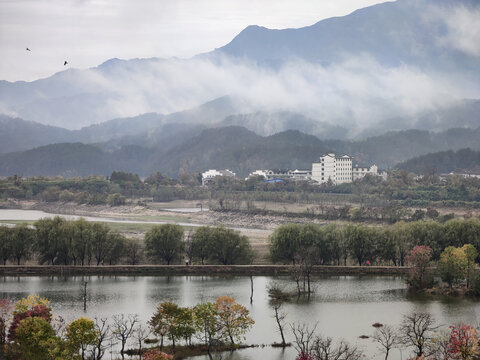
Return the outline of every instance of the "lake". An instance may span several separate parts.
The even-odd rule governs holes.
[[[50,299],[54,314],[59,315],[70,321],[80,316],[109,316],[119,313],[137,313],[144,323],[149,320],[157,304],[166,300],[175,302],[182,306],[192,306],[203,301],[215,301],[216,296],[225,295],[232,296],[240,303],[249,309],[255,324],[246,337],[246,344],[270,344],[275,341],[280,342],[272,310],[268,302],[267,287],[274,282],[285,288],[293,288],[293,281],[286,277],[254,277],[254,302],[250,305],[250,277],[197,276],[113,277],[109,276],[73,277],[36,277],[0,277],[0,298],[7,297],[15,300],[33,293]],[[317,323],[317,331],[323,335],[346,340],[364,349],[368,359],[383,359],[371,339],[359,339],[359,335],[371,335],[374,329],[371,325],[376,322],[398,326],[403,315],[413,311],[427,311],[433,314],[439,325],[447,325],[458,322],[464,322],[477,326],[480,320],[480,302],[464,299],[435,300],[408,296],[403,277],[383,276],[330,276],[314,278],[315,294],[307,301],[294,301],[285,305],[287,323],[307,323],[313,326]],[[222,355],[222,359],[237,360],[283,360],[295,358],[295,351],[291,349],[281,350],[268,347],[259,347]],[[390,359],[406,359],[409,351],[394,351]],[[83,311],[83,282],[87,280],[87,312]],[[288,329],[287,340],[292,341],[292,334]],[[195,357],[200,360],[206,358]]]

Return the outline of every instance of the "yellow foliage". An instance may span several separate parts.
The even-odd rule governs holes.
[[[45,298],[41,298],[41,297],[37,295],[32,294],[27,297],[28,298],[23,298],[16,302],[16,311],[19,312],[25,312],[34,308],[35,306],[40,305],[44,305],[48,307],[49,307],[50,302],[49,300]]]

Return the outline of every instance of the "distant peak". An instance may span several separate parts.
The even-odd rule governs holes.
[[[118,58],[111,58],[100,64],[98,67],[108,67],[116,65],[124,61]]]

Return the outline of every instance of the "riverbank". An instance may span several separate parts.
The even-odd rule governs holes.
[[[287,275],[291,273],[292,265],[193,265],[189,266],[181,265],[131,265],[97,266],[25,265],[8,265],[6,266],[0,266],[0,276],[50,276],[99,275],[114,276],[118,275],[125,276],[140,276],[191,275],[227,275],[268,276]],[[312,269],[312,274],[319,275],[407,275],[410,269],[409,267],[375,266],[314,266]]]

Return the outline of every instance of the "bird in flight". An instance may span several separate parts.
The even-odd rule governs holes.
[[[64,61],[64,66],[65,66],[69,63],[67,61]]]
[[[27,46],[26,51],[31,51]]]

